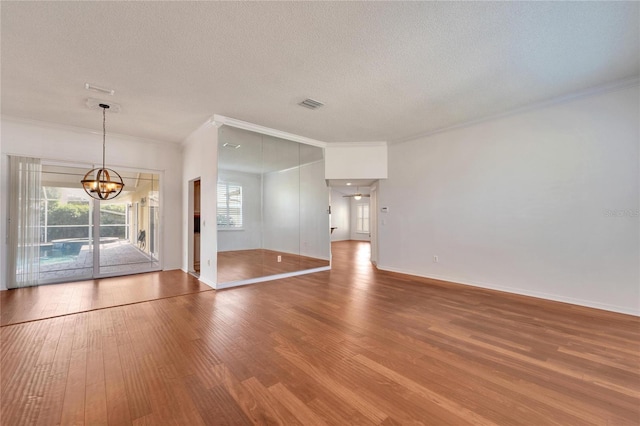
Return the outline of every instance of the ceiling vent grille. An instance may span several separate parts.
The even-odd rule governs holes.
[[[324,105],[323,103],[312,99],[308,98],[303,101],[299,103],[299,105],[314,110],[319,108],[323,106]]]

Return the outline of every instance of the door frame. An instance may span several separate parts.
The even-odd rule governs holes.
[[[370,227],[370,243],[371,251],[370,260],[376,267],[378,262],[378,236],[379,232],[378,227],[378,181],[370,186],[370,209],[369,213]]]
[[[199,275],[195,268],[195,234],[194,219],[196,214],[195,207],[195,182],[200,182],[200,191],[202,191],[202,181],[200,176],[199,176],[188,181],[188,198],[187,202],[188,206],[187,221],[188,236],[187,247],[187,272],[195,276]],[[200,195],[200,201],[201,199],[201,193]]]

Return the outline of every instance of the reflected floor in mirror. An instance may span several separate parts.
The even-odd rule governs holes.
[[[288,273],[327,266],[329,266],[328,260],[263,249],[255,249],[251,250],[243,250],[218,252],[217,263],[218,261],[218,283],[225,283],[250,279],[260,277]],[[278,256],[281,256],[280,261],[278,263]]]

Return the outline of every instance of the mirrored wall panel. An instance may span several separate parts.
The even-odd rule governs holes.
[[[324,151],[320,148],[230,127],[224,126],[219,129],[217,201],[218,255],[218,280],[220,284],[329,266],[330,256],[329,191],[324,178]]]

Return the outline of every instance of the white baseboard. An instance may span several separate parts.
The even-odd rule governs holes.
[[[251,279],[234,281],[226,283],[221,283],[217,285],[217,289],[223,289],[247,285],[262,282],[275,280],[287,278],[302,275],[318,272],[330,270],[331,269],[330,265],[321,267],[293,272],[274,275],[254,278]]]
[[[311,254],[300,253],[300,256],[306,257],[314,259],[322,260],[326,261],[330,261],[330,257],[324,256],[311,255]]]
[[[193,271],[189,271],[183,268],[178,268],[182,271],[190,275],[196,276],[199,281],[204,284],[214,289],[216,289],[216,283],[195,275]]]
[[[640,310],[635,310],[624,307],[616,306],[593,301],[575,298],[535,291],[497,285],[481,282],[460,280],[455,278],[435,275],[427,275],[417,272],[390,267],[382,265],[377,265],[378,269],[386,271],[393,272],[449,282],[454,284],[458,284],[493,290],[554,301],[603,310],[636,316],[640,316]]]
[[[201,277],[198,277],[198,280],[202,283],[214,289],[221,288],[216,286],[218,285],[214,282],[213,282]]]

